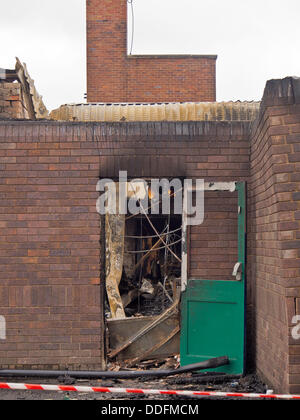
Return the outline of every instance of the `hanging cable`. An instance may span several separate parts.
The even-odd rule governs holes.
[[[167,272],[167,263],[168,253],[168,249],[169,248],[165,247],[165,257],[164,262],[165,260],[164,269],[164,277],[163,286],[162,303],[162,307],[163,311],[165,309],[164,305],[165,295],[165,291],[167,295],[166,286],[166,281],[168,277]],[[168,216],[167,233],[166,242],[167,246],[169,244],[170,234],[170,213]]]
[[[141,250],[135,251],[126,250],[125,253],[130,254],[135,254],[155,252],[158,250],[161,250],[167,248],[169,249],[170,247],[175,245],[181,242],[183,240],[181,239],[178,240],[174,242],[160,247],[156,247],[152,249]]]
[[[134,11],[133,0],[127,0],[128,4],[130,4],[131,8],[132,20],[132,27],[131,42],[130,51],[130,55],[132,55],[133,47],[134,38],[135,24],[135,20]]]
[[[140,221],[140,236],[141,234],[140,243],[140,247],[142,248],[143,241],[142,237],[143,233],[143,222],[141,218]],[[143,266],[142,263],[140,267],[139,278],[139,290],[141,289],[142,283]],[[141,305],[141,297],[139,292],[138,297],[138,313],[140,313]]]
[[[159,237],[158,235],[144,236],[129,236],[125,235],[125,238],[132,239],[150,239]],[[183,228],[181,227],[179,228],[174,230],[167,233],[164,233],[160,234],[160,236],[164,236],[173,234],[181,230]]]
[[[182,261],[172,250],[166,243],[165,241],[158,232],[157,230],[151,221],[147,213],[142,204],[141,200],[139,198],[139,204],[141,209],[149,223],[152,228],[156,234],[157,235],[158,235],[160,239],[158,240],[160,241],[165,245],[177,260],[181,263],[182,263]],[[134,191],[131,180],[130,183],[131,187]]]
[[[183,191],[183,188],[180,188],[180,189],[171,194],[170,193],[170,198],[175,197],[177,193],[179,193]],[[140,215],[140,213],[136,213],[131,215],[127,217],[126,216],[126,221],[130,219],[139,215]],[[150,206],[143,210],[149,211],[147,210],[150,210],[152,206]],[[161,200],[160,200],[155,204],[160,204],[162,202],[162,198]]]

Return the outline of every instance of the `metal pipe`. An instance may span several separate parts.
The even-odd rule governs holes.
[[[60,376],[65,376],[77,379],[130,379],[142,377],[158,377],[156,378],[171,376],[195,371],[220,367],[229,364],[229,360],[227,356],[223,356],[198,363],[185,366],[173,370],[125,371],[114,372],[106,371],[74,371],[52,370],[0,370],[0,377],[23,377],[56,378]]]

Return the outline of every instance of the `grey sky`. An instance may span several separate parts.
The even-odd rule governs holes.
[[[249,100],[261,98],[266,80],[293,75],[300,75],[300,61],[298,43],[300,36],[300,0],[134,0],[135,16],[135,33],[133,53],[177,53],[218,54],[217,69],[217,100]],[[27,64],[30,74],[49,109],[53,109],[64,103],[71,102],[83,102],[83,96],[86,91],[85,0],[15,0],[11,3],[0,0],[0,67],[14,68],[15,55]],[[129,19],[129,32],[131,27]]]

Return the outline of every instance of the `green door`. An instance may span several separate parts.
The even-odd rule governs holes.
[[[219,372],[240,375],[244,374],[245,344],[245,286],[246,256],[245,252],[246,236],[246,214],[245,183],[236,183],[236,189],[238,193],[238,251],[237,280],[230,281],[199,279],[189,279],[185,290],[182,294],[181,313],[181,336],[180,349],[182,366],[221,356],[228,356],[230,361],[229,365],[212,370]]]

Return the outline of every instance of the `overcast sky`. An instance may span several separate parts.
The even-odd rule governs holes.
[[[261,98],[266,80],[294,75],[300,76],[300,57],[299,50],[300,28],[300,0],[133,0],[135,13],[135,33],[133,54],[172,53],[217,54],[217,100],[256,100]],[[14,68],[16,55],[27,64],[30,75],[35,81],[38,91],[43,95],[46,106],[51,110],[64,103],[83,102],[86,89],[86,47],[85,0],[15,0],[11,2],[0,0],[0,67]],[[132,26],[129,18],[129,33]]]

